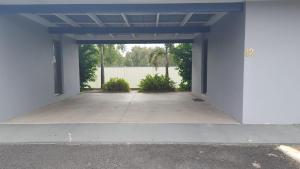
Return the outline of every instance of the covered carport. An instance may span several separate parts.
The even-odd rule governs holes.
[[[299,168],[299,152],[296,145],[300,143],[300,125],[293,125],[300,123],[299,97],[300,93],[299,51],[300,1],[240,0],[70,0],[0,0],[0,155],[1,168],[63,168],[112,168],[145,169],[161,168],[168,169],[211,168]],[[193,43],[192,92],[150,94],[138,93],[88,93],[80,94],[79,77],[78,44],[109,43],[151,43]],[[137,123],[135,116],[144,120]],[[237,120],[241,125],[234,124]]]
[[[78,71],[78,65],[76,48],[77,44],[104,44],[137,43],[192,43],[197,39],[203,39],[210,31],[211,27],[229,13],[241,13],[243,9],[243,3],[222,3],[210,4],[206,3],[198,4],[191,4],[61,4],[33,5],[4,5],[0,6],[3,17],[14,24],[24,24],[25,31],[28,25],[36,27],[42,31],[47,40],[53,41],[53,57],[50,61],[54,67],[54,74],[53,99],[45,101],[45,97],[35,98],[45,102],[41,104],[30,105],[26,110],[21,106],[15,107],[9,111],[20,111],[15,115],[7,114],[6,119],[11,119],[5,123],[95,123],[99,122],[114,123],[122,122],[147,123],[238,123],[233,118],[206,102],[202,103],[193,101],[193,97],[200,97],[196,92],[197,85],[194,90],[194,96],[188,93],[176,94],[152,94],[145,95],[136,93],[127,95],[115,94],[109,96],[105,94],[99,95],[87,94],[75,96],[80,91],[77,83],[78,77],[73,73]],[[195,69],[195,83],[200,80],[203,84],[203,80],[199,78],[202,71],[200,67]],[[27,29],[33,37],[28,37],[29,41],[36,36],[31,27]],[[34,103],[34,93],[27,98]],[[56,101],[70,97],[74,97],[61,102]],[[196,44],[195,49],[202,45]],[[33,93],[37,91],[31,88]],[[199,61],[200,57],[194,59]],[[38,83],[33,81],[30,83]]]
[[[299,22],[295,22],[299,14],[299,2],[265,1],[248,1],[244,2],[237,0],[207,1],[199,1],[190,0],[183,2],[175,0],[171,2],[167,1],[154,2],[150,1],[132,1],[120,0],[114,3],[105,1],[98,2],[77,0],[73,3],[46,1],[40,2],[27,0],[27,2],[9,1],[0,2],[0,45],[1,56],[0,69],[1,78],[0,117],[1,122],[8,119],[79,94],[78,55],[78,44],[111,43],[193,43],[193,75],[192,94],[205,100],[218,109],[242,123],[269,123],[290,124],[299,123],[299,110],[297,101],[299,88],[299,73],[297,65],[299,58],[296,54],[298,50],[299,42],[297,38]],[[283,24],[278,25],[278,18]],[[281,30],[288,30],[281,34]]]

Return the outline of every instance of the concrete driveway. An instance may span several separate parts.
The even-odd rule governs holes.
[[[57,103],[52,104],[21,116],[16,117],[6,122],[14,124],[23,123],[38,124],[61,123],[198,123],[221,124],[238,124],[233,118],[218,110],[206,102],[197,102],[193,100],[193,96],[189,92],[165,93],[151,93],[147,94],[134,92],[129,93],[84,93]]]

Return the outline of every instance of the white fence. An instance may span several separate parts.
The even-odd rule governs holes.
[[[111,78],[115,77],[122,78],[126,79],[128,81],[131,88],[138,88],[138,85],[141,79],[145,78],[146,75],[151,74],[151,75],[158,74],[165,74],[165,67],[158,67],[156,72],[155,67],[105,67],[104,71],[105,73],[105,80],[106,82]],[[178,69],[177,71],[175,67],[169,67],[169,74],[170,78],[176,83],[177,87],[181,80],[181,78],[178,73]],[[93,88],[100,88],[101,84],[100,71],[100,67],[99,67],[96,73],[97,78],[95,82],[90,82],[89,85]]]

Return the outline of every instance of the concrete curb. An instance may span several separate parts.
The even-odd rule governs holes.
[[[63,124],[41,125],[3,125],[0,126],[0,143],[4,144],[11,143],[80,143],[98,143],[131,144],[140,143],[153,144],[157,143],[162,144],[180,144],[184,143],[193,144],[276,144],[300,144],[300,135],[294,133],[300,133],[300,125],[213,125],[181,124]]]

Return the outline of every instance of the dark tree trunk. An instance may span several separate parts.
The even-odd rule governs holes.
[[[166,65],[165,66],[166,70],[165,75],[167,77],[169,77],[169,65],[168,52],[168,47],[166,44],[165,49],[166,50],[165,53]]]
[[[100,59],[101,65],[100,64],[101,68],[101,88],[103,89],[105,81],[104,72],[104,47],[105,46],[101,45]]]

